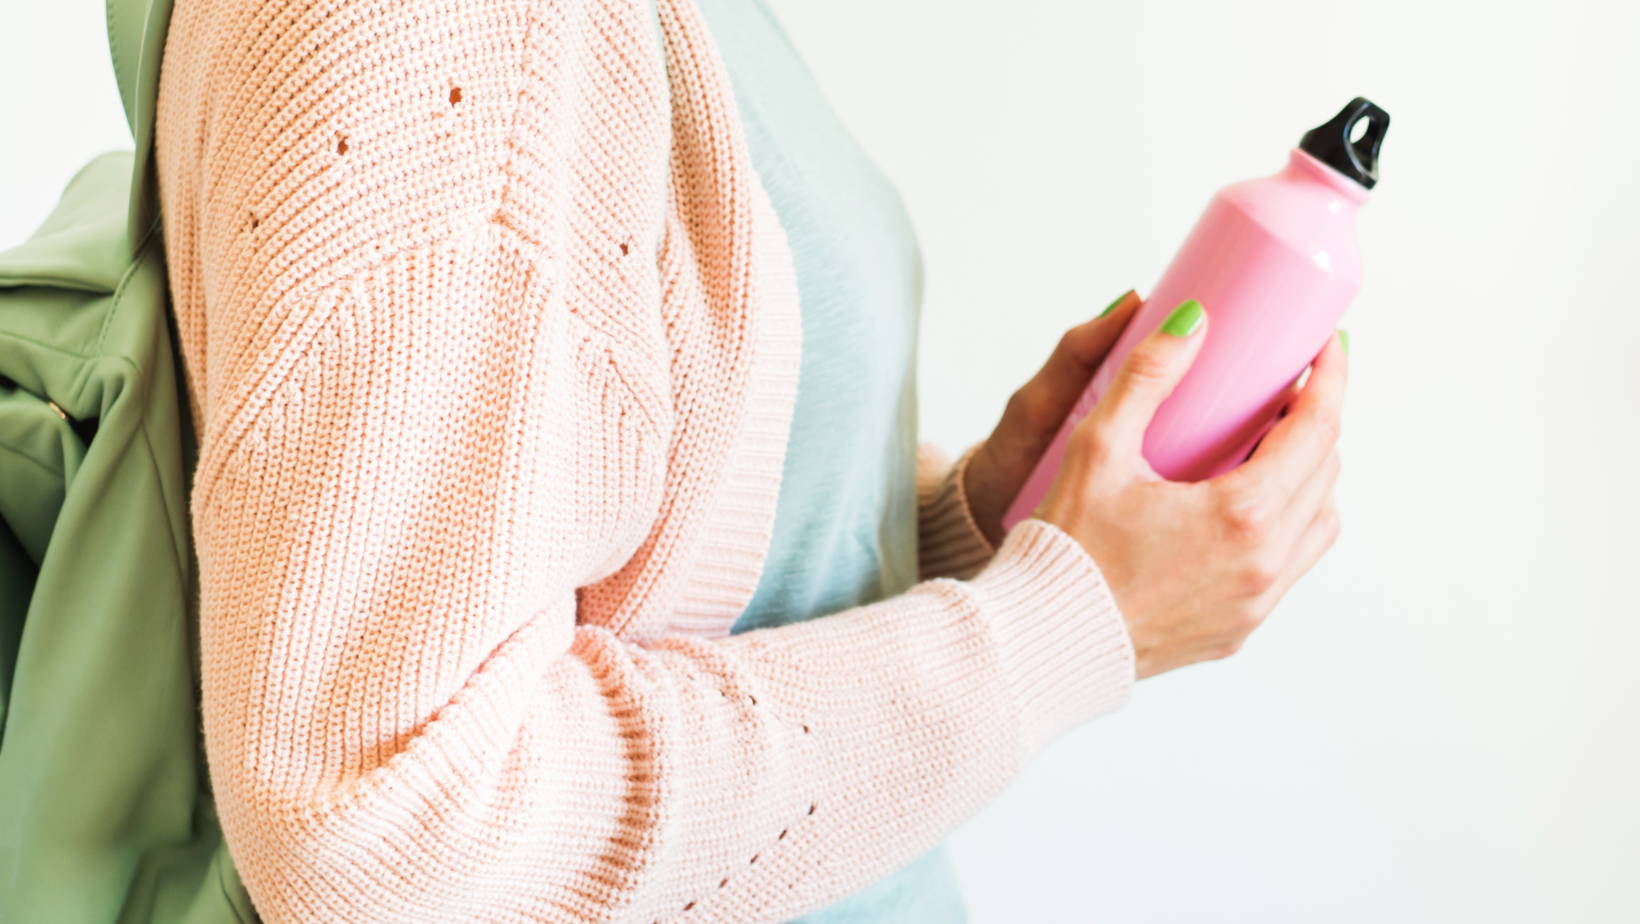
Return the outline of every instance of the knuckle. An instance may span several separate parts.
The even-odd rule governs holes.
[[[1241,495],[1233,495],[1223,500],[1219,515],[1224,531],[1231,541],[1241,545],[1256,545],[1264,540],[1270,530],[1270,515],[1263,504]]]
[[[1244,643],[1244,639],[1239,638],[1222,643],[1215,651],[1212,656],[1214,660],[1221,660],[1231,657],[1239,651]]]
[[[1108,455],[1113,441],[1109,426],[1100,420],[1091,418],[1071,432],[1070,440],[1075,451],[1094,459],[1103,458]]]
[[[1027,399],[1027,393],[1030,388],[1029,384],[1019,387],[1010,394],[1006,402],[1004,410],[1005,416],[1014,416],[1022,412]]]
[[[1274,587],[1280,577],[1280,570],[1274,563],[1262,560],[1256,560],[1245,565],[1242,569],[1240,577],[1243,596],[1254,597],[1259,596]]]
[[[1060,337],[1052,354],[1053,358],[1057,360],[1073,355],[1076,351],[1077,342],[1083,331],[1083,326],[1074,326],[1065,330]]]
[[[1171,373],[1171,364],[1167,356],[1155,349],[1146,349],[1141,347],[1133,350],[1128,356],[1126,370],[1128,377],[1136,383],[1143,385],[1157,385],[1167,381]]]
[[[1233,611],[1221,635],[1220,643],[1232,653],[1241,648],[1249,637],[1264,621],[1263,610],[1256,606],[1249,604],[1238,607]]]
[[[1006,412],[1030,427],[1037,428],[1044,424],[1043,417],[1046,411],[1046,393],[1034,381],[1021,387],[1010,396],[1007,406]]]
[[[1263,624],[1266,614],[1264,610],[1255,606],[1250,606],[1242,612],[1239,627],[1240,638],[1244,639]]]

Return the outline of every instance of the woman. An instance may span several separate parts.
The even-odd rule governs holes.
[[[231,854],[267,921],[782,920],[961,920],[961,905],[938,844],[1054,737],[1120,704],[1135,679],[1231,652],[1335,537],[1331,489],[1344,360],[1337,345],[1323,350],[1289,414],[1241,469],[1200,485],[1159,481],[1138,454],[1149,416],[1187,367],[1210,322],[1190,304],[1139,348],[1077,436],[1039,514],[1003,535],[1000,513],[1137,304],[1132,292],[1066,336],[987,438],[950,466],[915,440],[912,364],[920,282],[916,248],[897,197],[837,126],[785,40],[754,0],[321,1],[178,0],[163,55],[156,149],[172,290],[201,452],[190,502],[200,563],[203,715],[212,784]]]

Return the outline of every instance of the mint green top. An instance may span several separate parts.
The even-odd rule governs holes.
[[[912,226],[897,191],[857,145],[827,103],[800,57],[762,0],[701,0],[700,4],[729,71],[754,165],[779,215],[793,254],[801,302],[803,337],[800,377],[768,560],[753,598],[732,629],[738,632],[818,617],[902,593],[917,581],[916,420],[915,359],[922,284],[921,260]],[[800,919],[805,924],[937,924],[967,920],[947,853],[943,845],[861,892]]]

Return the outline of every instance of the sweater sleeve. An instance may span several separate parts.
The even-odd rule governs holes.
[[[1048,740],[1123,701],[1134,675],[1124,623],[1097,568],[1076,541],[1041,519],[1020,524],[972,580],[932,579],[897,597],[816,620],[719,639],[683,636],[632,643],[607,627],[577,623],[577,589],[598,576],[640,536],[605,494],[644,510],[657,439],[598,366],[568,353],[541,368],[498,347],[534,292],[543,310],[569,315],[549,294],[511,284],[510,261],[465,240],[406,255],[301,306],[312,335],[262,360],[274,370],[253,416],[209,430],[194,518],[201,573],[202,704],[211,777],[230,852],[263,918],[282,921],[653,920],[785,920],[863,887],[931,847],[995,795]],[[558,402],[632,424],[614,431],[559,408]],[[508,405],[532,375],[563,384]],[[551,339],[580,342],[563,326]]]
[[[640,640],[578,618],[580,595],[652,539],[673,433],[661,299],[678,280],[654,278],[665,216],[646,205],[664,173],[666,145],[613,133],[664,119],[645,21],[584,4],[388,4],[365,16],[359,3],[198,3],[178,9],[162,92],[160,169],[171,200],[167,232],[193,385],[205,418],[191,508],[199,564],[202,709],[211,782],[231,856],[265,921],[764,921],[790,918],[861,888],[925,851],[996,794],[1048,740],[1123,701],[1134,678],[1132,646],[1106,583],[1079,543],[1040,519],[1019,524],[978,574],[930,579],[897,597],[820,619],[721,639],[672,635]],[[206,87],[217,106],[194,117],[179,102]],[[189,66],[190,46],[228,70],[205,77]],[[227,38],[208,29],[210,15],[235,23]],[[197,246],[204,271],[184,265]]]
[[[964,476],[968,465],[982,443],[971,444],[953,464],[935,444],[923,443],[918,447],[917,470],[919,569],[923,578],[947,576],[963,578],[975,574],[997,551],[974,520],[965,488]]]
[[[927,850],[997,794],[1047,741],[1124,701],[1135,671],[1127,632],[1099,571],[1077,542],[1044,520],[1023,521],[974,578],[925,580],[900,596],[819,619],[718,639],[679,635],[637,643],[576,619],[576,592],[610,544],[583,506],[585,477],[561,494],[541,488],[554,474],[523,465],[508,447],[509,416],[483,410],[500,392],[475,386],[476,406],[462,400],[469,382],[514,380],[523,370],[483,362],[483,352],[451,347],[436,371],[359,331],[507,301],[465,275],[465,296],[437,285],[441,261],[417,259],[413,268],[350,284],[350,297],[279,387],[279,396],[220,457],[196,513],[202,592],[203,707],[211,778],[230,852],[265,921],[655,920],[764,921],[789,919],[861,888]],[[553,428],[546,437],[569,447],[604,442],[594,431]],[[606,484],[624,477],[603,465]]]

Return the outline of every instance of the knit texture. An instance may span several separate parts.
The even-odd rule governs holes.
[[[993,551],[969,516],[957,466],[928,446],[918,457],[922,582],[901,596],[806,623],[725,636],[754,589],[769,539],[802,343],[787,242],[749,163],[724,69],[690,0],[545,0],[178,0],[167,37],[157,113],[156,159],[173,298],[200,453],[189,505],[199,561],[202,710],[210,778],[233,860],[266,921],[770,921],[796,916],[859,889],[927,850],[998,792],[1046,741],[1123,701],[1134,679],[1131,643],[1102,575],[1077,542],[1043,520],[1025,520]]]

